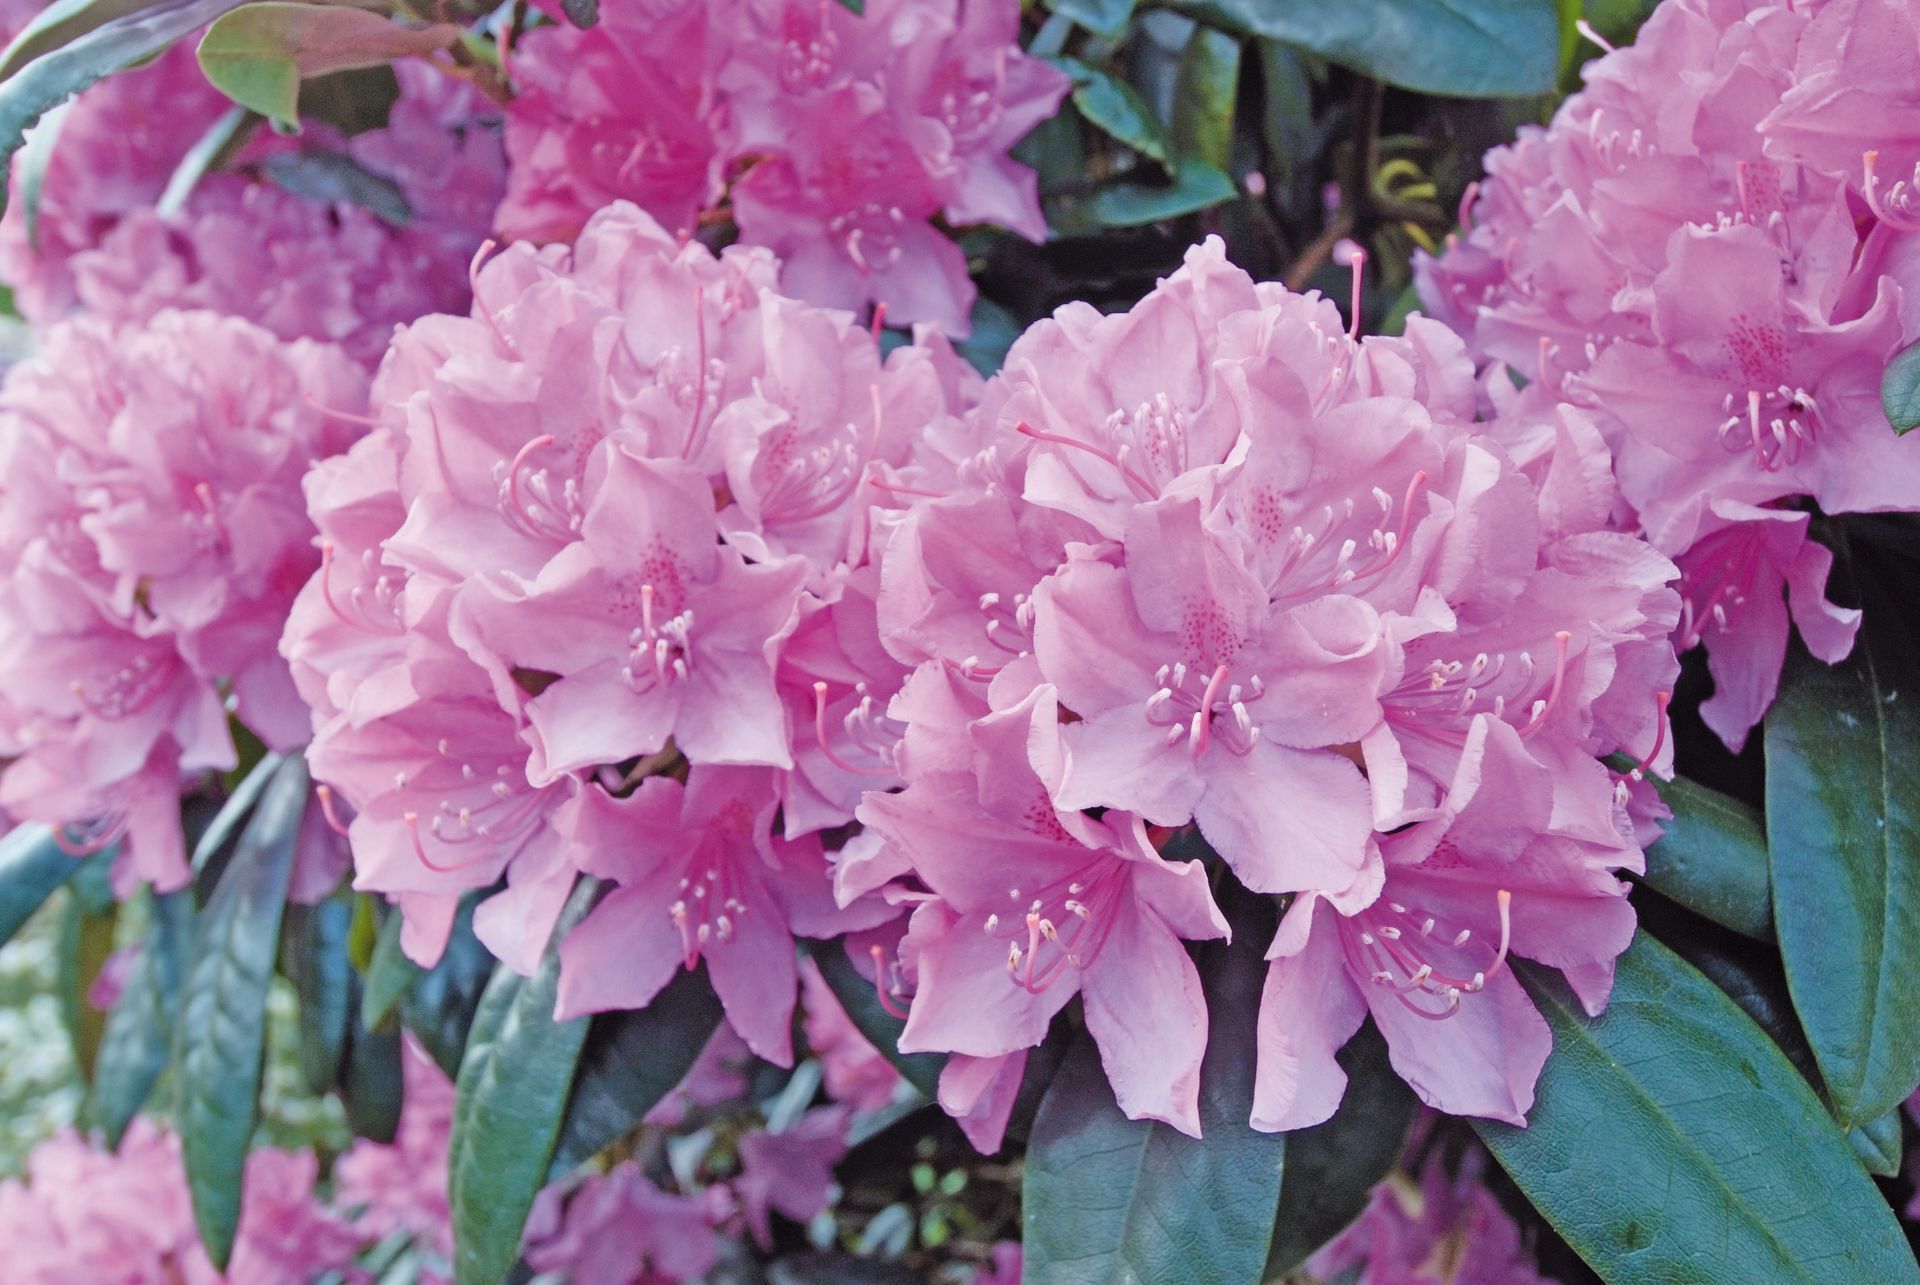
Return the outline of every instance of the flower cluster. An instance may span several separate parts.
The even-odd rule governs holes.
[[[1551,1279],[1538,1273],[1516,1223],[1483,1184],[1487,1155],[1476,1149],[1467,1152],[1451,1178],[1442,1157],[1435,1154],[1421,1169],[1418,1185],[1396,1174],[1378,1185],[1357,1222],[1307,1260],[1306,1271],[1319,1280],[1351,1280],[1357,1285],[1552,1285]]]
[[[1228,935],[1202,865],[1163,856],[1190,821],[1248,890],[1290,894],[1262,1003],[1255,1126],[1286,1130],[1326,1119],[1345,1085],[1333,1055],[1371,1011],[1404,1078],[1442,1110],[1522,1121],[1551,1040],[1504,961],[1512,951],[1561,968],[1591,1009],[1602,1006],[1634,920],[1615,872],[1642,863],[1615,779],[1596,758],[1626,746],[1659,762],[1676,604],[1671,565],[1640,540],[1604,529],[1612,496],[1604,446],[1580,413],[1480,423],[1471,363],[1443,327],[1416,318],[1403,339],[1351,339],[1330,302],[1251,281],[1210,241],[1127,315],[1072,304],[1019,339],[976,413],[986,450],[897,522],[883,556],[877,623],[888,649],[915,669],[891,707],[908,729],[897,759],[905,790],[867,795],[858,816],[886,841],[880,856],[838,868],[841,893],[908,876],[925,889],[898,952],[915,988],[900,1048],[949,1051],[947,1104],[961,1113],[1007,1091],[1006,1078],[1075,992],[1123,1109],[1198,1133],[1197,1089],[1209,1018],[1183,941]]]
[[[563,943],[562,1013],[644,1006],[677,970],[705,960],[734,1025],[761,1056],[788,1061],[796,981],[791,932],[828,936],[891,916],[878,900],[843,910],[834,904],[822,831],[847,826],[863,788],[883,776],[894,731],[883,710],[902,672],[873,636],[877,569],[866,560],[869,506],[898,501],[887,471],[949,422],[978,382],[935,336],[881,359],[872,338],[846,316],[774,294],[775,265],[766,252],[677,242],[633,206],[613,205],[590,221],[570,250],[513,246],[479,272],[472,316],[427,318],[400,335],[374,387],[382,427],[308,479],[325,564],[295,606],[284,645],[314,716],[313,770],[350,804],[358,886],[395,895],[407,915],[406,947],[424,961],[437,957],[461,893],[507,881],[474,918],[481,939],[516,968],[531,969],[579,872],[619,885]]]
[[[272,749],[295,749],[308,737],[308,714],[275,647],[295,596],[319,563],[298,484],[313,459],[343,450],[361,430],[325,410],[364,408],[367,376],[342,350],[308,340],[285,342],[246,321],[205,312],[165,312],[141,326],[81,317],[46,332],[36,357],[12,370],[0,394],[0,759],[0,807],[14,817],[64,827],[71,846],[89,852],[127,836],[126,871],[167,890],[187,881],[178,799],[187,777],[236,766],[230,711]]]
[[[1920,19],[1896,0],[1840,0],[1816,6],[1675,0],[1660,7],[1633,46],[1598,59],[1551,123],[1490,154],[1479,196],[1462,215],[1468,230],[1441,258],[1418,264],[1425,305],[1464,334],[1478,357],[1503,364],[1529,381],[1522,398],[1559,399],[1591,413],[1616,456],[1624,529],[1638,528],[1682,569],[1683,613],[1674,638],[1681,651],[1705,643],[1716,688],[1702,715],[1736,751],[1775,696],[1791,618],[1812,654],[1833,663],[1849,652],[1859,616],[1824,599],[1831,554],[1809,538],[1808,500],[1829,514],[1920,508],[1920,446],[1895,438],[1878,401],[1881,374],[1893,354],[1919,337],[1920,181],[1909,68],[1920,54]]]
[[[1068,88],[1066,76],[1018,49],[1018,0],[875,0],[858,16],[841,4],[804,0],[668,0],[650,5],[609,5],[589,31],[562,24],[530,30],[513,49],[510,64],[516,92],[506,123],[512,175],[498,225],[508,237],[570,240],[594,211],[615,200],[634,201],[670,229],[687,229],[730,216],[743,241],[778,253],[785,292],[817,304],[855,309],[879,301],[896,322],[932,322],[951,335],[966,335],[973,292],[961,250],[933,223],[995,223],[1038,241],[1046,232],[1031,171],[1007,158],[1008,149],[1056,108]]]

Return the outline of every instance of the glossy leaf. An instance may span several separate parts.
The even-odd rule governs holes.
[[[1522,978],[1553,1032],[1555,1049],[1540,1078],[1526,1129],[1476,1119],[1475,1128],[1530,1201],[1605,1280],[1624,1283],[1690,1280],[1869,1280],[1894,1285],[1920,1278],[1897,1222],[1815,1094],[1769,1039],[1713,983],[1644,932],[1620,958],[1611,1003],[1602,1018],[1589,1020],[1559,978],[1527,967]]]
[[[1053,13],[1060,15],[1101,36],[1112,37],[1120,35],[1125,29],[1135,10],[1136,0],[1049,0],[1048,7]]]
[[[83,862],[63,850],[48,827],[33,822],[18,826],[0,838],[0,945],[10,940],[56,890],[74,876]],[[109,851],[87,859],[110,862],[114,855]]]
[[[1848,1138],[1856,1156],[1869,1173],[1884,1177],[1895,1177],[1901,1172],[1903,1151],[1901,1112],[1896,1110],[1850,1130]]]
[[[1075,107],[1086,120],[1120,142],[1159,162],[1166,162],[1170,153],[1170,141],[1166,128],[1150,106],[1130,84],[1104,71],[1073,58],[1061,57],[1050,60],[1072,79],[1074,86],[1071,96]]]
[[[1176,167],[1198,161],[1223,173],[1229,166],[1241,59],[1241,41],[1226,33],[1202,26],[1194,29],[1182,57],[1175,86],[1171,131]]]
[[[341,1098],[347,1121],[355,1136],[390,1143],[397,1133],[403,1105],[403,1076],[402,1041],[397,1031],[382,1033],[354,1027],[349,1033],[346,1061],[341,1079]]]
[[[1894,357],[1883,374],[1881,396],[1883,409],[1894,432],[1903,435],[1920,425],[1920,342],[1906,348]]]
[[[550,1179],[569,1171],[631,1129],[684,1078],[722,1018],[722,1010],[703,969],[680,972],[644,1010],[603,1014],[594,1018],[581,1056],[551,1167]]]
[[[462,902],[441,959],[410,986],[400,1001],[401,1020],[450,1078],[457,1078],[471,1024],[495,964],[491,955],[472,933],[472,915],[477,896],[470,896]]]
[[[128,1125],[148,1099],[166,1066],[178,1011],[178,996],[193,935],[192,895],[184,889],[149,899],[149,928],[121,992],[106,1021],[88,1097],[88,1118],[104,1132],[108,1146],[117,1148]]]
[[[1367,1205],[1373,1186],[1387,1175],[1400,1155],[1418,1103],[1412,1092],[1389,1065],[1385,1042],[1370,1021],[1340,1052],[1337,1058],[1349,1077],[1346,1092],[1334,1116],[1320,1125],[1288,1133],[1285,1170],[1265,1274],[1268,1280],[1295,1270],[1314,1252],[1353,1222]]]
[[[1664,834],[1647,852],[1646,883],[1672,900],[1721,925],[1758,940],[1774,939],[1767,844],[1763,819],[1756,810],[1734,798],[1678,776],[1670,781],[1657,783],[1660,796],[1675,815],[1663,824]]]
[[[939,1074],[945,1063],[945,1055],[929,1053],[903,1054],[898,1051],[898,1041],[904,1022],[888,1012],[881,1003],[872,980],[862,975],[847,956],[841,939],[829,941],[807,941],[802,944],[814,960],[824,978],[861,1034],[899,1070],[902,1076],[929,1098],[937,1098]]]
[[[1092,217],[1106,227],[1140,226],[1196,212],[1235,198],[1239,189],[1225,172],[1196,160],[1182,164],[1168,184],[1123,183],[1110,186],[1095,194],[1088,206]]]
[[[301,1069],[309,1091],[319,1096],[332,1090],[339,1078],[348,1040],[354,980],[345,945],[353,914],[353,903],[348,896],[337,895],[310,907],[294,906],[288,908],[284,970],[292,981],[299,1001],[299,1044]]]
[[[1260,1280],[1280,1198],[1287,1135],[1258,1133],[1247,1125],[1252,1103],[1255,1016],[1265,967],[1251,933],[1231,948],[1209,943],[1196,952],[1207,993],[1211,1035],[1201,1077],[1201,1141],[1158,1122],[1127,1120],[1117,1106],[1091,1037],[1081,1032],[1043,1099],[1027,1154],[1023,1203],[1025,1279],[1030,1285],[1189,1280],[1251,1285]]]
[[[88,993],[113,952],[119,907],[111,887],[109,864],[91,862],[84,865],[69,884],[56,947],[57,989],[62,1018],[81,1077],[90,1082],[108,1014],[92,1005]]]
[[[599,16],[599,7],[598,0],[561,0],[562,13],[573,26],[580,28],[589,28],[597,24]],[[860,10],[857,4],[851,6],[857,14]]]
[[[1920,658],[1901,603],[1871,600],[1851,658],[1834,668],[1819,664],[1796,646],[1782,679],[1780,695],[1765,722],[1767,824],[1775,925],[1793,1000],[1839,1116],[1850,1125],[1874,1119],[1900,1103],[1920,1081]]]
[[[259,167],[268,179],[285,190],[323,204],[339,202],[363,207],[390,225],[403,226],[411,219],[412,211],[399,185],[370,171],[345,154],[322,151],[280,153],[265,159]]]
[[[4,79],[29,62],[106,24],[159,6],[157,0],[53,0],[19,31],[0,54],[0,80]]]
[[[554,942],[532,977],[522,977],[503,965],[494,971],[473,1022],[459,1074],[449,1160],[449,1192],[455,1238],[455,1272],[458,1285],[490,1285],[503,1279],[516,1259],[524,1225],[537,1191],[544,1184],[558,1140],[573,1076],[590,1023],[583,1017],[560,1023],[553,1020],[560,971],[556,945],[592,906],[598,889],[586,879],[574,891],[555,931]]]
[[[1240,34],[1266,37],[1292,44],[1390,84],[1431,93],[1464,96],[1532,95],[1551,91],[1557,79],[1559,40],[1556,0],[1344,0],[1340,3],[1276,3],[1272,0],[1176,0],[1173,7],[1203,21]]]
[[[268,755],[255,766],[229,796],[195,842],[191,862],[196,873],[206,870],[223,849],[229,848],[238,840],[265,790],[285,760],[282,755]]]
[[[209,27],[198,46],[199,62],[209,81],[235,102],[282,124],[296,123],[302,78],[387,63],[407,56],[427,54],[446,47],[460,36],[459,28],[449,24],[415,26],[396,22],[382,14],[345,5],[296,3],[262,0],[228,12]]]
[[[425,972],[404,954],[399,940],[404,919],[397,909],[392,909],[382,924],[363,981],[359,1019],[366,1030],[380,1029],[412,986]]]
[[[310,791],[305,761],[295,756],[279,763],[200,919],[184,989],[175,1056],[180,1091],[176,1114],[195,1218],[204,1245],[215,1266],[224,1268],[233,1246],[240,1210],[242,1179],[250,1140],[257,1122],[266,1033],[266,1004],[300,824]]]
[[[29,129],[49,110],[114,71],[164,50],[167,46],[243,2],[239,0],[162,0],[123,12],[123,6],[113,5],[114,16],[16,68],[0,85],[0,166],[8,163]]]

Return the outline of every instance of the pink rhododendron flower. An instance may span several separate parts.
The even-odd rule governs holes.
[[[76,847],[91,850],[128,835],[127,871],[167,891],[188,878],[176,804],[184,780],[236,765],[227,707],[270,748],[297,748],[309,734],[308,714],[274,646],[295,595],[318,561],[298,483],[312,459],[344,449],[359,430],[316,408],[364,406],[366,377],[339,349],[304,341],[286,343],[243,321],[196,312],[162,314],[143,327],[74,320],[46,333],[38,357],[13,369],[0,395],[4,527],[0,539],[0,754],[11,760],[0,780],[0,806],[16,817],[67,828]]]
[[[509,237],[568,240],[597,208],[618,199],[636,202],[669,228],[686,230],[731,215],[744,242],[773,248],[783,262],[782,288],[812,303],[857,309],[879,301],[896,322],[928,322],[955,336],[967,333],[973,292],[961,251],[933,221],[995,223],[1038,241],[1045,233],[1033,174],[1007,156],[1014,144],[1055,109],[1069,87],[1065,76],[1017,47],[1020,7],[1011,0],[884,0],[859,13],[809,0],[728,0],[710,5],[671,0],[657,5],[613,7],[585,32],[562,23],[534,29],[517,41],[510,64],[517,95],[507,117],[512,180],[498,223]]]
[[[1634,923],[1616,872],[1643,862],[1615,777],[1597,759],[1621,747],[1665,772],[1664,704],[1677,670],[1669,638],[1679,614],[1673,565],[1636,537],[1606,529],[1617,500],[1604,441],[1584,414],[1520,398],[1490,422],[1463,346],[1442,327],[1416,318],[1403,338],[1351,341],[1327,302],[1248,280],[1212,241],[1126,315],[1071,305],[1018,340],[977,411],[987,442],[902,517],[888,520],[876,618],[890,651],[917,668],[891,701],[901,793],[870,793],[858,816],[885,844],[835,871],[844,898],[882,889],[916,906],[896,964],[913,991],[900,1047],[971,1056],[941,1100],[963,1118],[1004,1100],[1001,1057],[1033,1045],[1076,990],[1123,1110],[1198,1131],[1194,1091],[1209,1018],[1180,940],[1225,935],[1198,866],[1163,862],[1154,845],[1191,822],[1250,889],[1298,894],[1276,943],[1263,1010],[1256,1127],[1295,1128],[1327,1118],[1345,1086],[1332,1055],[1373,1008],[1404,1076],[1443,1110],[1521,1119],[1547,1046],[1546,1027],[1503,966],[1509,950],[1561,967],[1597,1011]]]
[[[874,1110],[889,1103],[902,1079],[891,1063],[858,1030],[811,958],[803,958],[799,963],[803,1003],[803,1026],[809,1050],[820,1060],[825,1090],[830,1098],[860,1110]]]
[[[803,1225],[830,1205],[835,1189],[832,1169],[847,1152],[846,1136],[852,1113],[848,1106],[837,1105],[810,1110],[782,1133],[756,1129],[739,1140],[740,1173],[732,1184],[750,1233],[764,1250],[772,1245],[770,1214],[775,1211]]]
[[[318,1163],[310,1153],[263,1148],[248,1156],[238,1235],[226,1273],[216,1271],[198,1242],[178,1140],[145,1120],[134,1121],[117,1152],[97,1150],[69,1131],[41,1143],[28,1158],[26,1179],[0,1183],[0,1224],[8,1243],[7,1279],[25,1285],[63,1285],[77,1279],[124,1282],[134,1285],[294,1285],[320,1273],[349,1267],[368,1239],[315,1200]]]
[[[449,1260],[454,1250],[448,1192],[448,1152],[455,1101],[454,1086],[430,1056],[409,1035],[403,1052],[404,1096],[397,1134],[391,1144],[359,1139],[334,1163],[334,1205],[353,1215],[355,1228],[371,1241],[402,1231]]]
[[[1305,1268],[1318,1279],[1351,1278],[1358,1285],[1551,1285],[1551,1279],[1540,1275],[1514,1221],[1482,1183],[1486,1155],[1476,1150],[1466,1153],[1455,1176],[1449,1177],[1442,1158],[1436,1155],[1423,1167],[1418,1187],[1399,1174],[1376,1186],[1367,1208],[1352,1226],[1310,1258]]]
[[[1439,259],[1415,264],[1426,304],[1468,338],[1477,359],[1504,363],[1547,394],[1589,410],[1613,452],[1625,507],[1614,519],[1681,563],[1686,607],[1677,645],[1706,644],[1717,693],[1703,710],[1712,728],[1736,751],[1773,698],[1784,653],[1788,607],[1814,653],[1833,663],[1847,655],[1858,616],[1823,601],[1827,555],[1806,541],[1805,500],[1830,513],[1912,510],[1920,493],[1920,449],[1891,433],[1879,404],[1880,375],[1895,352],[1920,337],[1920,242],[1911,169],[1920,158],[1911,71],[1920,64],[1920,33],[1905,7],[1868,0],[1809,7],[1668,0],[1642,29],[1635,44],[1588,65],[1585,90],[1566,101],[1550,125],[1488,155],[1486,181],[1463,218],[1470,230]],[[1489,376],[1496,402],[1506,375]]]
[[[570,1191],[560,1184],[541,1191],[528,1222],[523,1250],[527,1263],[537,1271],[566,1273],[569,1280],[609,1285],[673,1285],[703,1279],[718,1261],[720,1247],[716,1227],[734,1211],[727,1189],[719,1186],[689,1197],[662,1192],[629,1160],[604,1175],[589,1176]]]

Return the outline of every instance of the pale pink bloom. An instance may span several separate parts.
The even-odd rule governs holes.
[[[1913,73],[1920,64],[1920,23],[1911,7],[1893,0],[1834,0],[1817,8],[1798,46],[1794,82],[1762,124],[1768,154],[1850,179],[1857,187],[1870,188],[1881,218],[1901,224],[1913,223],[1920,207],[1913,189],[1920,160],[1920,90]],[[1889,190],[1900,181],[1906,185],[1898,194]]]
[[[748,1228],[762,1249],[772,1248],[770,1214],[776,1212],[803,1225],[828,1207],[836,1191],[832,1170],[847,1151],[847,1131],[853,1108],[838,1104],[811,1109],[785,1131],[755,1130],[739,1138],[740,1173],[731,1183]]]
[[[1019,1285],[1022,1279],[1023,1257],[1021,1244],[1016,1241],[1001,1241],[994,1245],[991,1252],[991,1264],[977,1268],[970,1285]]]
[[[1462,1158],[1457,1175],[1449,1177],[1443,1158],[1436,1154],[1423,1168],[1418,1186],[1397,1173],[1375,1187],[1367,1208],[1353,1225],[1307,1260],[1306,1268],[1316,1279],[1352,1279],[1356,1285],[1551,1285],[1550,1279],[1539,1274],[1518,1226],[1483,1183],[1486,1155],[1475,1149]]]
[[[226,716],[229,691],[239,720],[273,749],[294,749],[309,735],[308,714],[274,646],[298,589],[318,563],[298,485],[311,461],[343,449],[359,431],[315,407],[365,405],[365,376],[339,349],[302,341],[288,344],[245,322],[205,313],[166,313],[138,328],[80,319],[48,332],[38,357],[13,369],[0,398],[4,460],[0,609],[0,739],[12,761],[0,783],[0,805],[16,816],[72,828],[75,844],[88,849],[130,835],[128,872],[169,890],[187,879],[177,816],[166,816],[183,782],[201,772],[229,770],[236,761]]]
[[[354,1258],[370,1241],[361,1229],[319,1202],[315,1188],[319,1173],[319,1160],[311,1151],[289,1151],[269,1147],[254,1149],[247,1158],[239,1232],[225,1273],[215,1271],[197,1245],[186,1262],[185,1285],[302,1285],[319,1272],[350,1269]]]
[[[527,1223],[523,1252],[529,1266],[540,1272],[555,1272],[583,1285],[679,1285],[704,1278],[718,1260],[721,1245],[715,1227],[733,1213],[724,1187],[689,1196],[672,1195],[656,1188],[633,1162],[627,1161],[606,1174],[587,1177],[570,1189],[556,1184],[541,1191]]]
[[[943,1065],[938,1084],[938,1104],[950,1115],[976,1150],[987,1156],[999,1151],[1021,1086],[1029,1051],[1022,1049],[1010,1054],[982,1058],[954,1052]]]
[[[445,1258],[454,1253],[448,1189],[448,1151],[455,1101],[454,1086],[430,1056],[409,1036],[405,1042],[403,1069],[405,1090],[398,1131],[391,1144],[359,1139],[335,1162],[333,1205],[351,1217],[355,1228],[367,1240],[376,1241],[401,1231]]]
[[[887,1105],[902,1079],[891,1063],[858,1030],[813,961],[808,957],[799,964],[803,1003],[803,1025],[809,1050],[820,1060],[825,1090],[830,1098],[860,1110],[872,1110]]]

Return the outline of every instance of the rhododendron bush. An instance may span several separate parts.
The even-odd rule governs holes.
[[[0,254],[15,329],[0,394],[0,934],[50,934],[82,1112],[0,1169],[6,1281],[451,1282],[1917,1280],[1909,1107],[1920,1085],[1920,675],[1910,600],[1919,587],[1920,12],[1896,0],[1378,1],[1342,6],[1056,0],[61,0],[0,6],[0,146],[11,159]],[[291,1092],[328,1123],[289,1138],[278,1103]]]

